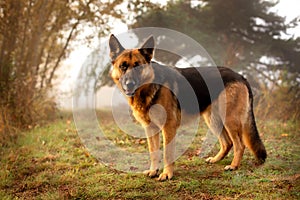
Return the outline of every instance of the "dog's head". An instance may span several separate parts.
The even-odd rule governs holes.
[[[111,76],[113,80],[120,89],[122,91],[128,96],[134,96],[135,92],[144,85],[152,82],[154,78],[154,74],[153,70],[151,66],[151,60],[153,56],[154,44],[154,39],[152,36],[148,38],[144,44],[140,48],[136,49],[125,49],[114,35],[111,35],[109,41],[110,51],[110,55],[112,62],[113,67],[111,72]]]

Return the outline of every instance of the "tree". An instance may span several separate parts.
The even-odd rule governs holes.
[[[47,92],[52,86],[52,82],[55,77],[55,73],[59,67],[61,62],[68,54],[70,45],[76,38],[79,33],[83,31],[85,27],[92,26],[97,28],[96,35],[99,36],[106,34],[110,28],[107,22],[113,17],[120,17],[122,13],[118,9],[114,9],[118,5],[122,3],[122,0],[102,2],[98,0],[73,1],[67,0],[2,0],[0,3],[0,106],[0,132],[7,132],[17,127],[24,127],[35,124],[38,119],[45,117],[49,114],[49,110],[53,109],[55,103],[48,101]]]
[[[248,66],[262,64],[268,67],[287,67],[289,71],[295,71],[300,72],[300,68],[296,66],[300,64],[299,52],[300,46],[300,38],[281,39],[280,35],[288,29],[297,25],[297,19],[286,25],[285,18],[278,16],[274,13],[270,13],[269,10],[275,3],[257,0],[250,1],[246,0],[229,0],[225,3],[221,0],[203,0],[196,6],[192,6],[189,1],[172,1],[165,7],[157,7],[137,17],[136,21],[132,27],[154,26],[163,27],[174,29],[184,33],[190,36],[196,40],[206,48],[217,64],[221,65],[236,66]],[[262,56],[270,57],[278,62],[270,64],[261,60]]]

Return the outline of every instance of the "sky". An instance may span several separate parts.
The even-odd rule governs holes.
[[[62,70],[57,74],[60,74],[59,79],[57,86],[59,95],[57,97],[58,103],[62,108],[66,108],[68,109],[72,108],[72,95],[70,94],[78,73],[87,56],[94,50],[90,47],[84,46],[79,46],[71,52],[68,58],[63,62],[63,66],[60,69]],[[282,16],[286,16],[286,21],[289,22],[293,19],[300,16],[300,0],[280,0],[278,4],[273,8],[272,7],[271,11],[277,13]],[[117,35],[117,34],[128,31],[127,25],[119,21],[115,21],[113,25],[114,29],[113,28],[111,32]],[[295,28],[290,30],[286,33],[300,37],[300,26]],[[104,88],[106,94],[109,98],[113,94],[111,90]],[[155,0],[158,2],[162,2],[163,1]],[[283,36],[288,38],[291,36]]]
[[[290,22],[293,19],[297,17],[299,17],[299,21],[300,19],[300,0],[280,0],[278,4],[272,10],[272,11],[277,13],[282,16],[284,16],[286,17],[286,21]],[[288,33],[293,34],[297,35],[295,36],[300,36],[300,26],[299,26],[292,30],[289,30]]]
[[[279,14],[279,15],[286,16],[288,21],[289,21],[295,17],[299,16],[300,12],[299,11],[300,5],[300,1],[298,0],[280,0],[279,3],[271,10],[273,11]]]

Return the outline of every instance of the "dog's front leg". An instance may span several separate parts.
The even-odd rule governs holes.
[[[162,133],[163,135],[164,155],[164,167],[163,171],[160,175],[158,179],[159,181],[163,181],[168,179],[170,180],[173,176],[174,167],[175,157],[175,140],[176,130],[175,125],[171,124],[167,124],[163,129]]]
[[[145,170],[144,173],[146,175],[150,177],[155,177],[158,175],[159,167],[160,156],[159,143],[160,145],[159,136],[159,128],[153,124],[148,125],[150,126],[145,127],[145,132],[147,137],[148,145],[150,156],[151,163],[150,168],[149,170]]]

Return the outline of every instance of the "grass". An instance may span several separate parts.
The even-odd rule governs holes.
[[[216,164],[206,164],[203,158],[199,158],[196,154],[206,129],[204,125],[200,127],[199,132],[192,145],[187,151],[176,163],[175,177],[170,181],[160,182],[137,173],[125,173],[110,168],[102,164],[89,153],[82,144],[71,118],[65,117],[48,126],[42,127],[36,127],[29,131],[21,133],[17,140],[0,149],[1,162],[0,167],[0,199],[300,199],[300,121],[289,121],[283,122],[271,120],[265,121],[258,120],[258,127],[268,152],[267,162],[261,166],[255,166],[253,157],[249,151],[245,152],[241,166],[237,171],[227,172],[223,171],[224,166],[230,163],[233,156],[231,152],[224,160]],[[146,149],[146,144],[142,140],[138,141],[134,138],[126,136],[109,122],[112,119],[108,116],[103,120],[107,120],[107,130],[119,132],[116,138],[109,138],[117,144],[123,147]],[[211,154],[215,154],[218,148],[214,148]]]

